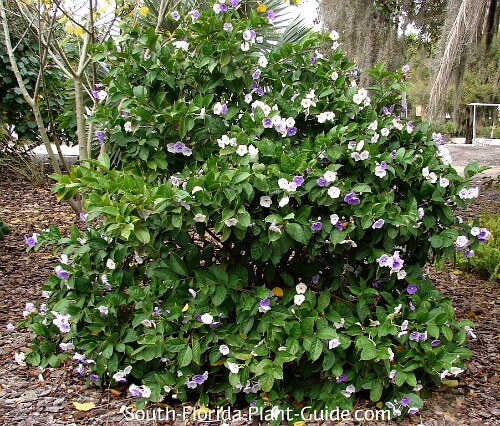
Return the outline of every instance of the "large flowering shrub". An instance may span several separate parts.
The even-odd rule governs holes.
[[[471,226],[454,219],[453,209],[478,194],[454,170],[438,135],[429,135],[424,125],[407,123],[400,118],[399,97],[405,72],[390,73],[378,68],[371,73],[381,84],[367,89],[357,86],[352,66],[335,44],[328,58],[317,51],[324,41],[336,42],[337,35],[312,34],[296,45],[285,44],[264,55],[258,44],[267,31],[272,14],[248,11],[235,2],[185,16],[171,15],[180,24],[173,34],[157,34],[151,29],[132,28],[118,39],[119,49],[110,42],[97,57],[110,63],[110,73],[104,83],[108,95],[96,113],[97,139],[109,145],[111,154],[73,168],[71,176],[59,176],[56,190],[61,198],[81,193],[86,206],[86,229],[75,228],[64,238],[53,227],[27,243],[31,246],[55,244],[63,260],[43,288],[48,299],[45,307],[28,306],[25,323],[39,335],[26,360],[43,366],[74,358],[78,373],[99,383],[124,384],[143,402],[170,398],[219,404],[244,400],[262,406],[307,401],[350,409],[358,395],[389,402],[395,413],[416,412],[422,403],[417,392],[424,386],[458,374],[471,352],[463,346],[470,322],[455,320],[452,306],[422,271],[430,255],[451,256],[458,250],[470,255],[487,231],[470,234]],[[470,165],[467,176],[478,169]]]

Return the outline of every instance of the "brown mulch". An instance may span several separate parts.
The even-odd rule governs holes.
[[[53,269],[56,259],[50,251],[26,252],[23,236],[39,231],[53,224],[64,230],[77,221],[73,212],[68,206],[56,202],[47,189],[37,189],[24,182],[11,177],[0,176],[0,217],[13,229],[0,244],[0,334],[2,341],[0,348],[0,424],[11,425],[96,425],[139,424],[134,422],[126,422],[119,409],[122,405],[128,406],[132,401],[125,392],[118,395],[106,389],[89,388],[74,374],[72,365],[59,369],[47,368],[43,371],[30,366],[22,367],[13,362],[14,353],[26,350],[33,335],[25,331],[8,332],[5,325],[10,322],[15,323],[21,316],[26,302],[41,300],[40,287]],[[477,340],[468,339],[468,344],[474,353],[466,371],[460,378],[457,387],[436,389],[432,393],[420,414],[401,423],[405,425],[500,425],[500,389],[498,315],[499,298],[498,285],[476,276],[462,273],[450,265],[441,270],[431,272],[437,286],[453,300],[458,317],[472,319],[476,325]],[[484,187],[481,196],[464,217],[477,216],[484,210],[497,214],[500,210],[500,196],[497,188],[486,189],[485,182],[478,182]],[[96,408],[88,412],[76,411],[71,401],[95,403]],[[176,420],[176,424],[185,424]],[[368,424],[386,424],[373,422]]]

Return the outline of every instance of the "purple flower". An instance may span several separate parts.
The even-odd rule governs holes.
[[[415,341],[419,341],[420,339],[420,333],[418,332],[412,332],[409,337],[409,339]]]
[[[405,64],[404,66],[403,64],[402,71],[404,73],[408,73],[410,70],[411,69],[409,64]]]
[[[390,258],[387,254],[383,254],[377,259],[376,260],[380,267],[385,267],[389,266]]]
[[[171,14],[172,19],[175,19],[173,20],[178,21],[180,19],[180,15],[178,11],[173,11]]]
[[[99,99],[99,90],[92,90],[92,95],[94,99]]]
[[[153,315],[156,316],[160,316],[161,314],[161,307],[160,309],[157,305],[156,307],[154,307],[153,311]]]
[[[401,401],[401,405],[404,407],[407,407],[411,401],[411,400],[408,396],[404,396]]]
[[[378,229],[382,228],[385,222],[384,219],[378,219],[377,222],[376,220],[372,226],[373,229]]]
[[[318,284],[320,277],[319,275],[314,275],[312,278],[312,283],[314,284]]]
[[[259,69],[257,69],[253,72],[252,77],[255,80],[259,79],[261,75],[261,70]]]
[[[239,4],[239,0],[231,0],[230,3],[232,7],[232,8],[236,8]]]
[[[200,385],[204,383],[205,381],[205,377],[202,375],[194,375],[192,379],[197,385]]]
[[[320,231],[322,228],[322,222],[318,221],[317,221],[313,223],[310,228],[313,231]]]
[[[227,104],[225,102],[223,105],[222,103],[220,115],[224,115],[227,114],[228,110]]]
[[[297,131],[297,128],[295,127],[289,127],[287,130],[287,136],[291,137],[292,136],[296,135]]]
[[[464,250],[464,255],[466,258],[470,258],[475,256],[475,254],[474,250],[469,249],[465,251]]]
[[[435,341],[434,339],[431,343],[431,347],[436,347],[440,345],[441,343],[441,341],[437,339]]]
[[[273,10],[268,10],[267,15],[267,16],[270,21],[275,19],[276,16]]]
[[[294,176],[292,180],[295,183],[297,187],[300,187],[304,182],[304,178],[301,176]]]
[[[55,269],[56,275],[61,279],[68,279],[70,275],[68,271],[64,270],[59,264]]]
[[[348,193],[350,194],[345,195],[344,200],[347,204],[354,205],[360,204],[360,200],[356,195],[354,192]]]
[[[262,120],[262,124],[264,128],[271,128],[273,127],[272,120],[269,118],[265,118]]]
[[[317,179],[317,185],[321,187],[325,187],[329,185],[329,182],[323,177],[321,177]]]
[[[392,150],[391,153],[391,159],[394,160],[396,156],[397,153],[396,150]]]
[[[103,143],[105,141],[106,133],[104,130],[97,130],[95,133],[96,138],[98,139],[100,143]]]
[[[335,226],[339,231],[343,231],[343,226],[341,222],[342,221],[338,221],[335,225]]]
[[[456,240],[456,250],[458,251],[462,250],[467,247],[467,246],[469,243],[469,241],[466,236],[458,236]]]
[[[256,92],[258,96],[262,97],[264,94],[264,90],[262,88],[258,87],[255,91]]]
[[[265,299],[260,300],[259,305],[259,312],[264,313],[270,310],[271,309],[270,304],[270,300],[269,298],[265,298]]]
[[[198,10],[194,10],[190,12],[191,16],[192,16],[193,20],[197,20],[200,16],[200,12]]]
[[[485,228],[481,228],[477,237],[480,242],[485,242],[489,240],[491,236],[491,233]]]
[[[342,373],[336,380],[337,383],[339,383],[343,382],[347,380],[347,375],[344,373]]]
[[[411,295],[415,294],[418,290],[418,288],[417,286],[413,284],[409,284],[406,289],[407,293]]]
[[[410,300],[409,305],[411,311],[415,311],[416,309],[416,308],[412,302]]]
[[[215,321],[210,324],[210,328],[217,328],[221,326],[222,326],[222,322],[218,321]]]
[[[316,62],[316,58],[315,56],[311,56],[310,59],[310,63],[313,64]]]
[[[32,248],[36,245],[37,241],[37,235],[35,234],[31,235],[33,236],[28,237],[24,236],[24,240],[28,247]]]
[[[87,219],[87,216],[89,216],[85,213],[81,212],[80,214],[79,212],[79,219],[83,221],[84,223]]]
[[[380,288],[380,284],[382,284],[378,281],[377,281],[373,283],[373,287],[376,289],[379,289]]]
[[[219,10],[222,12],[226,12],[227,10],[227,6],[224,4],[220,4],[220,6]]]
[[[99,376],[96,374],[91,374],[90,376],[89,374],[89,379],[93,381],[97,381],[99,380]]]

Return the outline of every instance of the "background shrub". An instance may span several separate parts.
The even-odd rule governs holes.
[[[180,24],[172,34],[162,35],[149,28],[131,27],[115,44],[110,40],[95,59],[109,61],[108,96],[94,116],[100,139],[109,144],[109,152],[72,169],[71,176],[59,176],[55,190],[62,199],[80,193],[86,205],[85,230],[73,227],[69,236],[61,236],[55,227],[27,242],[32,246],[54,244],[62,262],[43,288],[49,298],[46,305],[27,309],[25,322],[38,336],[26,358],[33,364],[57,366],[64,359],[75,358],[78,373],[101,384],[128,382],[131,394],[139,397],[139,404],[171,398],[183,401],[198,399],[201,405],[245,400],[262,407],[276,404],[289,407],[304,400],[319,406],[350,408],[359,393],[377,401],[389,401],[395,415],[416,411],[423,404],[417,393],[423,386],[460,373],[471,352],[464,347],[469,321],[456,321],[450,300],[442,296],[422,271],[430,253],[438,257],[478,248],[478,238],[470,234],[471,226],[454,219],[453,210],[478,194],[449,166],[449,155],[441,145],[441,135],[431,135],[424,124],[404,123],[397,114],[404,72],[388,73],[381,66],[369,73],[379,82],[368,90],[357,86],[352,66],[338,48],[337,35],[312,34],[296,45],[285,44],[263,55],[258,43],[270,24],[267,13],[244,9],[235,2],[224,11],[210,10],[179,17]],[[318,53],[319,46],[327,40],[334,45],[329,58]],[[468,178],[480,169],[474,163],[465,169]]]

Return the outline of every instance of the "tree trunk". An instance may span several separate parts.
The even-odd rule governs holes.
[[[85,110],[85,106],[83,96],[83,82],[81,77],[74,77],[75,103],[75,111],[77,122],[77,130],[76,130],[79,149],[79,159],[80,161],[84,159],[89,158],[89,151],[87,143],[86,130],[86,124],[84,114]]]

